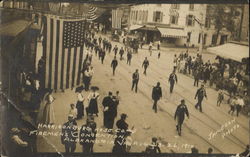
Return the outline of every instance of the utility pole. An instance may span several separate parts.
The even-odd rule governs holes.
[[[200,38],[199,53],[201,54],[203,50],[203,32],[204,34],[203,29],[203,25],[204,27],[203,20],[203,15],[201,12],[200,16],[201,14],[201,18],[199,19],[198,20],[195,16],[194,19],[199,25],[200,27],[200,35],[201,33]]]

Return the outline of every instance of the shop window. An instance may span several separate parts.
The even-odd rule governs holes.
[[[205,23],[205,27],[208,28],[210,28],[211,24],[211,22],[210,18],[206,17]]]

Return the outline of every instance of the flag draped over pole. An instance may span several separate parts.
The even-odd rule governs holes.
[[[92,21],[96,19],[97,19],[97,15],[96,14],[97,8],[96,7],[90,6],[88,11],[87,14],[87,19],[88,21]]]
[[[84,20],[63,19],[57,16],[46,15],[46,17],[44,30],[46,30],[44,34],[44,42],[43,46],[45,58],[46,65],[45,70],[45,88],[58,89],[63,89],[72,88],[80,84],[82,63],[83,59],[84,35]]]

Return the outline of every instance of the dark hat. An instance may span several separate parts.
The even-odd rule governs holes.
[[[121,118],[127,118],[128,117],[127,114],[123,113],[121,114]]]
[[[95,86],[92,86],[91,89],[95,91],[100,89],[98,88],[100,87]]]
[[[184,98],[183,100],[182,98],[181,102],[185,102]]]
[[[153,142],[156,142],[157,140],[156,136],[155,138],[154,136],[152,139]]]

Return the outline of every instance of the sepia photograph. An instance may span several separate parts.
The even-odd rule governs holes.
[[[82,156],[115,157],[123,156],[138,157],[250,157],[250,133],[249,60],[249,1],[245,0],[215,1],[187,1],[181,0],[155,1],[143,0],[139,1],[91,0],[58,1],[46,0],[2,0],[0,4],[0,126],[0,145],[1,157],[74,157]]]

